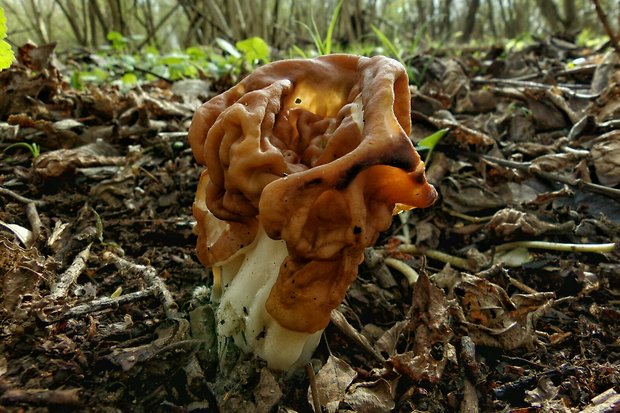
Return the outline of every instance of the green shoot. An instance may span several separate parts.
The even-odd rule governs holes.
[[[427,166],[430,160],[432,152],[437,144],[441,139],[450,129],[444,128],[446,129],[441,129],[432,134],[418,142],[416,148],[419,150],[428,150],[427,154],[424,161]]]
[[[397,60],[404,66],[406,66],[404,60],[402,56],[402,52],[397,49],[396,47],[388,38],[377,26],[371,25],[371,28],[377,37],[381,42],[385,48],[389,51],[393,58]]]
[[[344,0],[340,0],[333,11],[326,35],[324,41],[321,37],[313,15],[311,17],[312,28],[302,22],[298,22],[302,27],[306,29],[312,38],[319,55],[326,55],[331,54],[333,33],[337,22],[342,5]],[[299,48],[294,46],[295,51],[298,53],[300,52]]]
[[[5,152],[9,150],[14,148],[21,147],[28,149],[32,155],[33,159],[38,157],[40,154],[40,146],[36,143],[18,142],[13,144],[12,144],[5,148],[4,151]]]
[[[337,22],[340,10],[343,4],[344,0],[340,0],[336,6],[333,12],[324,43],[324,54],[331,54],[331,49],[333,32]]]

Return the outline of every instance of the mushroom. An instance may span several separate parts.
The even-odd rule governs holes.
[[[190,126],[189,141],[196,160],[206,167],[201,175],[193,208],[198,236],[197,255],[204,266],[211,267],[214,275],[214,298],[219,304],[216,312],[218,339],[222,347],[230,337],[241,350],[259,355],[274,369],[288,370],[309,359],[330,319],[330,312],[340,304],[362,261],[364,248],[373,245],[379,234],[390,226],[393,213],[399,210],[431,206],[437,197],[435,189],[426,181],[423,164],[409,137],[411,128],[410,95],[406,71],[397,61],[381,56],[371,58],[349,55],[330,55],[311,59],[297,59],[278,61],[259,68],[231,89],[211,99],[197,110]]]

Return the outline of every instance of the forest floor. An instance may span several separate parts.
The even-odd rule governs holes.
[[[620,410],[620,69],[616,54],[582,49],[566,40],[551,38],[517,52],[496,48],[453,56],[421,56],[408,63],[426,78],[420,88],[412,87],[414,143],[444,127],[450,131],[433,150],[426,174],[441,195],[434,207],[395,216],[392,227],[367,253],[367,258],[314,355],[311,368],[285,374],[268,370],[261,361],[244,356],[221,363],[214,351],[213,313],[203,291],[212,281],[196,257],[191,208],[200,172],[186,141],[186,132],[196,105],[233,85],[226,81],[197,80],[143,85],[124,94],[112,87],[72,90],[50,56],[51,48],[23,47],[14,66],[0,75],[0,412],[90,411],[95,412],[311,412],[316,403],[326,412],[494,411],[609,412]],[[27,144],[37,143],[42,151],[34,160]],[[311,383],[317,386],[317,403],[308,395]]]

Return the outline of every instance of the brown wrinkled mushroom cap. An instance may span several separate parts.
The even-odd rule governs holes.
[[[388,229],[396,203],[411,207],[429,207],[437,197],[435,189],[427,183],[422,163],[410,140],[410,96],[406,71],[397,61],[380,56],[370,58],[347,55],[331,55],[307,60],[302,59],[278,61],[259,68],[233,88],[205,103],[195,114],[189,133],[189,139],[195,158],[206,167],[197,191],[194,214],[198,222],[198,257],[207,267],[220,263],[254,240],[260,223],[270,238],[285,240],[289,252],[266,304],[267,311],[284,327],[291,330],[311,333],[327,327],[332,309],[340,304],[348,287],[355,278],[365,248],[375,243],[379,232]]]

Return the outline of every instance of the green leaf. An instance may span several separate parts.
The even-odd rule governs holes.
[[[262,38],[254,36],[245,40],[239,41],[235,44],[236,48],[244,54],[244,59],[248,62],[252,63],[256,61],[261,61],[268,64],[270,54],[269,47],[265,41]]]
[[[327,55],[331,53],[331,49],[333,32],[335,28],[338,18],[340,10],[343,4],[344,0],[340,0],[336,6],[333,12],[324,43],[324,54]]]
[[[226,40],[221,38],[216,38],[216,42],[221,49],[226,52],[232,56],[236,58],[241,58],[241,53],[240,55],[239,51],[235,48],[236,47]]]
[[[437,131],[431,135],[421,140],[417,145],[417,149],[422,150],[428,150],[428,153],[425,159],[425,163],[428,163],[431,155],[434,148],[440,140],[450,129],[444,128],[446,129],[441,129]]]
[[[132,73],[126,73],[122,76],[121,81],[126,85],[133,85],[137,83],[138,81],[136,74]]]
[[[6,19],[3,8],[0,6],[0,71],[10,66],[14,58],[13,52],[10,45],[5,41],[7,27],[6,24]]]

